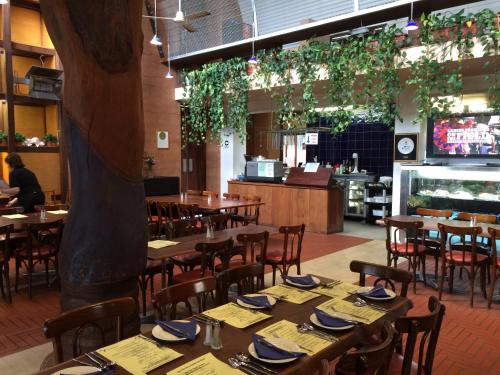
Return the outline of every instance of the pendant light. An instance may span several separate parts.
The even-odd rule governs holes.
[[[253,19],[252,28],[252,56],[248,59],[247,63],[250,65],[257,65],[258,63],[257,59],[255,55],[255,47],[254,43],[255,35],[255,18]]]
[[[167,55],[168,71],[165,76],[166,79],[173,79],[174,77],[172,73],[171,72],[170,55],[170,46],[168,40],[167,41]]]
[[[413,31],[418,29],[418,24],[414,21],[413,16],[413,2],[411,2],[411,13],[409,22],[408,22],[406,27],[406,31]]]
[[[162,43],[159,36],[158,37],[157,28],[157,0],[155,0],[154,3],[154,23],[155,33],[152,38],[150,42],[150,44],[157,46],[161,46],[162,44]]]

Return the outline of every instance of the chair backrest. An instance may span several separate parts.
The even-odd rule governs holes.
[[[219,195],[217,192],[211,191],[203,191],[202,194],[202,196],[210,197],[212,199],[217,199]]]
[[[247,260],[248,251],[250,251],[250,263],[254,262],[257,255],[260,255],[260,260],[263,265],[266,258],[269,235],[269,231],[264,231],[264,232],[248,234],[238,234],[236,238],[238,242],[242,243],[244,247],[245,251],[244,260]],[[259,254],[256,253],[257,248],[259,250]]]
[[[28,238],[27,242],[28,248],[28,253],[30,257],[32,254],[32,248],[40,246],[53,246],[52,253],[58,253],[62,235],[63,223],[62,219],[54,221],[41,223],[30,223],[26,224],[26,230],[28,234]]]
[[[158,223],[159,221],[160,225],[165,225],[169,220],[173,220],[174,218],[173,210],[175,206],[176,205],[170,202],[165,202],[157,201],[156,204],[156,208],[158,219]]]
[[[480,214],[476,213],[460,212],[458,215],[457,219],[460,220],[470,220],[471,218],[475,218],[476,222],[493,224],[496,223],[497,218],[496,215],[491,214]]]
[[[163,320],[168,318],[173,319],[177,319],[177,307],[178,303],[183,302],[188,310],[188,316],[193,314],[192,306],[189,300],[192,296],[197,298],[199,312],[204,311],[206,303],[206,294],[215,290],[216,288],[216,279],[211,276],[170,286],[154,294],[152,299],[152,303],[155,309],[158,319]],[[168,308],[170,308],[170,313],[166,312]]]
[[[215,260],[218,259],[221,261],[222,270],[229,269],[229,262],[233,246],[233,239],[229,237],[229,239],[217,242],[203,242],[195,244],[195,250],[201,253],[201,257],[200,276],[202,278],[206,276],[206,271],[210,268],[212,268],[212,275],[216,274],[215,273],[215,267],[213,267]]]
[[[10,234],[13,230],[15,225],[11,224],[7,224],[9,225],[0,226],[0,234],[3,238],[0,242],[0,252],[2,255],[3,260],[7,262],[9,261],[11,255],[10,250]],[[1,274],[0,277],[2,277]]]
[[[240,194],[234,193],[223,193],[223,195],[224,199],[231,200],[239,200],[240,198]]]
[[[438,228],[440,233],[441,255],[443,262],[447,251],[449,251],[450,258],[455,260],[460,259],[453,255],[456,251],[462,254],[462,261],[465,261],[466,255],[467,253],[471,253],[471,263],[473,267],[477,261],[476,257],[477,251],[477,237],[482,231],[482,227],[459,227],[438,223]],[[453,240],[458,237],[460,240],[458,244],[453,244]]]
[[[411,372],[413,358],[418,358],[417,364],[418,366],[417,374],[431,374],[435,352],[442,322],[445,311],[445,306],[441,304],[437,297],[431,296],[428,301],[429,314],[422,316],[416,316],[400,317],[395,323],[395,327],[400,335],[407,334],[403,352],[403,340],[399,340],[395,350],[402,355],[404,351],[403,365],[401,375],[409,375]],[[418,340],[421,335],[418,345],[418,357],[414,356]]]
[[[302,243],[304,235],[305,229],[305,224],[295,226],[281,226],[279,229],[279,233],[284,233],[283,252],[283,259],[300,259],[301,252],[302,248]]]
[[[190,190],[190,189],[186,191],[186,193],[187,195],[200,196],[202,195],[202,191],[196,190]]]
[[[24,212],[24,209],[21,207],[11,207],[7,208],[0,208],[0,215],[7,215],[16,214]]]
[[[195,218],[196,212],[198,208],[198,206],[194,204],[176,204],[176,207],[179,218],[182,219]]]
[[[182,219],[178,220],[169,220],[166,225],[166,234],[169,239],[191,235],[200,232],[200,228],[198,227],[198,223],[199,223],[197,219]]]
[[[254,206],[248,206],[244,208],[244,215],[247,216],[255,216],[257,219],[257,223],[260,210],[260,205],[256,205]],[[248,194],[241,197],[241,200],[248,202],[253,202],[260,203],[262,199],[260,196]]]
[[[412,251],[411,246],[415,249],[418,247],[419,235],[423,226],[423,222],[417,218],[413,221],[401,221],[385,218],[384,221],[386,228],[386,250],[389,252],[393,252],[395,248],[400,252],[408,254]],[[401,244],[405,245],[401,248]]]
[[[225,214],[221,214],[211,215],[204,217],[203,220],[206,224],[211,224],[215,227],[214,228],[215,231],[219,231],[227,229],[227,224],[230,217],[230,214],[226,213]]]
[[[217,297],[219,305],[229,302],[229,289],[231,285],[236,284],[237,286],[237,294],[242,295],[248,293],[254,293],[264,288],[264,265],[260,263],[252,263],[224,270],[216,275],[217,283]]]
[[[395,330],[390,323],[386,321],[381,332],[383,343],[370,347],[364,348],[351,352],[347,352],[341,356],[336,366],[335,371],[336,374],[354,374],[358,375],[371,374],[385,374],[386,372],[392,356],[396,342],[397,335]],[[328,374],[328,372],[323,373]]]
[[[48,205],[37,205],[35,206],[35,210],[36,212],[40,212],[42,209],[42,208],[46,210],[46,211],[57,210],[69,210],[69,205],[65,204],[52,204]]]
[[[400,296],[406,297],[409,283],[412,281],[412,274],[408,271],[387,266],[371,263],[355,260],[350,263],[350,270],[360,274],[359,283],[360,286],[365,286],[366,275],[376,276],[376,279],[374,283],[375,286],[380,282],[387,282],[393,291],[396,291],[395,282],[400,282],[401,284]]]
[[[156,222],[157,218],[154,218],[155,215],[156,217],[158,213],[157,212],[156,201],[150,200],[146,200],[146,208],[147,212],[148,222]]]
[[[420,207],[416,209],[416,213],[421,216],[437,217],[448,218],[452,216],[452,211],[450,210],[443,210],[424,208],[420,208]]]
[[[116,338],[113,342],[119,341],[123,339],[123,324],[125,319],[131,316],[138,314],[137,306],[134,300],[130,297],[124,297],[106,301],[64,312],[59,316],[55,318],[46,320],[43,327],[45,337],[53,340],[55,362],[60,364],[63,360],[63,349],[61,339],[62,335],[73,330],[73,357],[81,356],[79,343],[80,335],[84,333],[84,329],[90,326],[100,331],[101,335],[101,347],[111,343],[105,342],[105,327],[109,326],[109,321],[114,319],[116,323]]]
[[[493,276],[498,271],[497,250],[498,252],[497,245],[497,241],[500,240],[500,230],[493,228],[489,227],[488,230],[489,235],[490,233],[491,239],[491,261],[493,272]]]

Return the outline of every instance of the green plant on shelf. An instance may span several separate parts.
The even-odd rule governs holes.
[[[8,136],[6,135],[8,134],[3,131],[0,131],[0,142],[4,143],[4,141],[6,141]]]
[[[55,136],[49,133],[50,134],[46,134],[43,138],[43,140],[47,146],[52,146],[57,145],[58,141],[58,138]]]
[[[428,197],[413,195],[409,195],[407,203],[408,207],[414,208],[421,207],[426,208],[431,206],[431,199],[432,198]]]
[[[15,142],[17,143],[21,143],[25,141],[27,137],[22,134],[18,132],[16,132],[15,135]]]

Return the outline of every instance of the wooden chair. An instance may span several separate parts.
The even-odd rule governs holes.
[[[271,265],[273,272],[273,285],[275,285],[276,273],[276,269],[280,270],[281,277],[285,277],[288,273],[289,270],[294,264],[297,268],[297,274],[301,274],[300,267],[300,258],[302,249],[302,245],[305,229],[305,224],[295,226],[281,226],[278,231],[284,235],[283,250],[277,250],[267,251],[265,258],[257,257],[257,260],[261,262],[265,265]]]
[[[412,274],[407,271],[387,266],[355,260],[350,263],[350,270],[360,274],[359,283],[360,286],[365,286],[366,275],[375,276],[377,277],[374,283],[375,286],[382,281],[389,285],[394,292],[396,293],[395,282],[400,282],[401,284],[400,297],[407,297],[408,286],[412,279]]]
[[[425,234],[423,240],[426,255],[430,255],[434,258],[435,270],[434,274],[437,282],[438,274],[438,270],[440,255],[440,240],[438,231],[425,231]],[[417,208],[416,213],[421,216],[426,217],[449,219],[452,215],[452,210],[441,210],[425,208]]]
[[[216,215],[211,215],[204,218],[203,217],[203,222],[208,225],[209,223],[213,225],[215,231],[219,231],[224,230],[228,228],[228,223],[230,216],[229,214],[214,214]]]
[[[460,220],[468,221],[472,218],[475,218],[477,223],[484,223],[495,224],[497,219],[496,215],[485,214],[481,214],[464,212],[459,212],[457,219]]]
[[[168,202],[164,202],[158,201],[156,203],[158,230],[159,235],[168,235],[168,230],[167,225],[170,221],[174,220],[174,216],[175,204]]]
[[[423,374],[430,375],[432,371],[434,357],[443,318],[445,313],[445,306],[439,302],[435,296],[430,296],[428,303],[429,314],[422,316],[411,316],[399,318],[395,323],[395,327],[399,337],[396,346],[396,352],[393,356],[388,370],[388,374],[398,375]],[[418,356],[415,356],[415,350],[418,346]],[[417,358],[417,363],[413,362],[413,358]],[[404,335],[406,335],[406,339],[402,340]],[[405,342],[404,351],[403,348],[403,342]]]
[[[217,192],[211,191],[202,191],[202,194],[200,195],[208,197],[212,199],[216,199],[220,196],[219,195]]]
[[[32,278],[34,270],[34,265],[38,263],[44,263],[45,267],[46,282],[49,284],[49,262],[53,262],[57,276],[58,268],[58,255],[62,232],[63,224],[62,220],[43,223],[29,223],[26,225],[27,239],[24,245],[14,251],[16,271],[15,278],[15,290],[18,291],[19,274],[19,270],[24,263],[27,270],[28,284],[28,294],[31,299],[32,295]]]
[[[344,353],[340,358],[335,368],[335,373],[340,375],[347,374],[351,375],[354,374],[358,375],[371,374],[385,374],[387,368],[391,359],[394,349],[396,343],[397,333],[389,322],[385,322],[382,331],[382,342],[376,345],[356,350],[356,351]],[[323,368],[321,374],[326,375],[330,374],[328,360],[322,360]]]
[[[497,241],[499,241],[500,230],[491,227],[487,229],[491,237],[492,246],[491,251],[491,263],[490,267],[491,281],[490,290],[488,296],[488,308],[491,308],[492,301],[496,285],[496,281],[500,275],[500,260],[497,254]]]
[[[76,357],[82,354],[79,346],[80,342],[79,337],[85,327],[90,326],[100,331],[102,339],[101,347],[124,339],[124,320],[137,314],[137,307],[135,301],[130,297],[124,297],[106,301],[64,312],[56,318],[46,320],[43,327],[44,334],[46,338],[52,339],[53,345],[55,363],[60,363],[64,361],[63,356],[62,336],[68,332],[74,330],[73,337],[72,357]],[[109,326],[109,322],[113,319],[116,326],[116,339],[111,342],[105,342],[105,324]]]
[[[172,239],[180,237],[187,236],[202,232],[203,228],[200,228],[198,219],[180,219],[182,220],[169,221],[167,225],[167,238]],[[201,264],[201,254],[193,251],[193,252],[187,254],[175,256],[171,258],[174,265],[176,265],[184,272],[192,270]]]
[[[223,193],[223,198],[227,200],[239,200],[240,198],[240,194],[234,193]]]
[[[228,269],[229,260],[231,255],[231,250],[233,246],[233,239],[231,238],[226,240],[215,242],[203,242],[195,244],[195,250],[201,254],[201,261],[200,268],[178,274],[173,276],[173,283],[176,284],[194,280],[205,277],[209,272],[213,277],[215,274],[215,269],[214,265],[217,258],[222,263],[221,270]]]
[[[159,222],[157,204],[155,201],[150,200],[146,200],[147,219],[148,227],[148,231],[153,237],[159,236]]]
[[[259,215],[260,205],[256,205],[254,206],[248,206],[243,208],[243,214],[239,214],[238,212],[234,213],[231,217],[231,227],[236,226],[240,223],[244,226],[254,222],[257,226],[259,222]],[[261,203],[261,197],[254,195],[242,195],[241,201]]]
[[[178,215],[179,219],[191,219],[196,218],[198,210],[198,206],[195,204],[176,204],[176,208]]]
[[[447,267],[449,271],[448,281],[449,285],[449,292],[453,293],[453,288],[454,270],[457,266],[464,269],[469,277],[470,293],[470,306],[473,307],[475,277],[478,269],[480,272],[480,282],[484,298],[487,298],[485,285],[486,281],[485,275],[489,256],[477,253],[477,237],[482,231],[481,227],[456,227],[438,223],[441,239],[441,258],[442,262],[439,289],[439,300],[441,300],[444,284],[444,280]],[[460,238],[462,244],[465,244],[465,236],[470,236],[471,240],[470,245],[463,245],[459,247],[455,244],[452,246],[452,239],[457,236]]]
[[[11,256],[10,251],[10,234],[13,229],[13,224],[8,224],[10,225],[0,226],[0,288],[2,296],[9,305],[12,301],[10,285],[9,261]],[[4,289],[4,279],[5,281],[5,292]]]
[[[42,209],[42,208],[46,210],[47,211],[66,210],[67,212],[69,209],[69,205],[65,204],[51,204],[49,205],[39,205],[35,206],[35,210],[36,212],[40,212]]]
[[[413,289],[416,294],[416,273],[418,265],[421,264],[424,283],[426,286],[425,269],[425,249],[419,236],[422,232],[423,222],[418,220],[410,222],[399,221],[385,218],[384,222],[386,226],[386,239],[387,261],[387,266],[391,266],[391,263],[394,262],[394,267],[397,268],[397,262],[399,258],[405,258],[408,262],[408,270],[412,269],[413,275]]]
[[[229,302],[229,289],[231,285],[236,284],[237,286],[237,295],[242,295],[248,293],[255,293],[264,288],[264,266],[259,263],[254,263],[227,269],[216,275],[217,283],[217,298],[219,304],[224,304]]]
[[[196,196],[200,196],[202,195],[202,191],[196,190],[192,190],[188,189],[186,192],[187,195]]]
[[[153,305],[155,309],[157,318],[160,320],[170,319],[172,320],[177,318],[177,307],[178,303],[183,302],[188,310],[187,316],[193,315],[192,306],[188,298],[196,297],[198,304],[198,314],[204,311],[206,307],[206,298],[207,294],[213,292],[216,288],[216,279],[212,276],[202,278],[193,280],[175,285],[170,286],[156,293],[153,298]],[[167,308],[170,307],[170,312],[167,314]]]
[[[228,268],[235,268],[247,264],[247,257],[249,253],[250,255],[249,263],[254,263],[258,255],[261,263],[267,253],[267,249],[269,236],[269,232],[265,231],[264,232],[249,234],[238,234],[237,239],[238,243],[234,245],[231,254],[231,258],[229,262]],[[222,269],[222,264],[218,264],[215,269],[219,273]]]

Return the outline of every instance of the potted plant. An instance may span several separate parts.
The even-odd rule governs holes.
[[[18,146],[22,146],[24,141],[26,140],[26,137],[22,134],[18,132],[16,132],[15,135],[15,145]]]
[[[51,134],[46,134],[43,138],[43,140],[48,147],[53,147],[57,146],[58,141],[57,137]]]
[[[5,146],[7,143],[7,134],[2,131],[0,131],[0,146]]]

